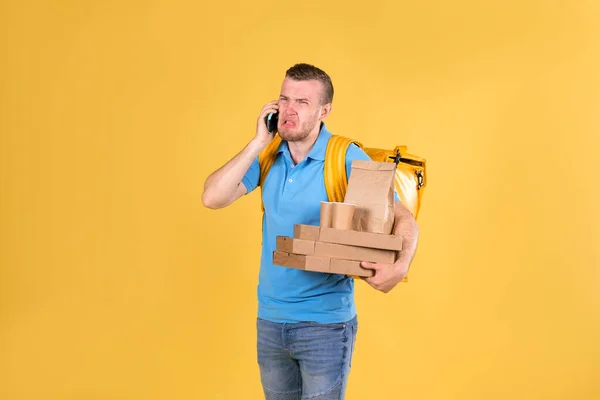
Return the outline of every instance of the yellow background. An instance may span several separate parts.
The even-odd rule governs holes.
[[[408,283],[385,295],[359,282],[357,292],[360,325],[347,399],[600,399],[600,211],[599,168],[600,128],[600,7],[598,1],[370,1],[363,4],[338,1],[266,2],[140,1],[11,1],[0,4],[0,166],[1,170],[0,247],[0,399],[261,399],[255,348],[256,289],[260,243],[260,197],[257,191],[227,209],[213,211],[201,207],[203,180],[251,140],[261,105],[277,97],[284,71],[295,62],[313,62],[331,74],[336,90],[333,113],[326,122],[334,133],[351,136],[371,146],[408,145],[410,151],[428,159],[428,183],[419,220],[422,236]]]

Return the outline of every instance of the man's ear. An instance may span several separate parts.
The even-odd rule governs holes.
[[[321,112],[320,119],[323,120],[328,117],[328,116],[331,112],[332,108],[332,104],[330,103],[323,105]]]

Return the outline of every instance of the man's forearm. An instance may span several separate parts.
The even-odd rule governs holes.
[[[398,236],[402,237],[402,250],[398,252],[394,265],[390,267],[389,264],[381,264],[362,261],[361,266],[375,270],[375,276],[364,279],[374,288],[385,293],[387,293],[406,277],[408,271],[416,250],[419,233],[419,229],[413,216],[407,208],[399,201],[396,204],[393,233]]]
[[[419,228],[413,216],[407,208],[399,202],[397,201],[394,225],[394,235],[402,237],[402,250],[397,253],[396,264],[404,265],[408,267],[414,258],[417,246],[419,234]]]
[[[204,186],[203,201],[207,204],[216,207],[227,204],[234,195],[243,177],[264,146],[253,140],[247,145],[234,157],[224,165],[209,176],[206,181]]]

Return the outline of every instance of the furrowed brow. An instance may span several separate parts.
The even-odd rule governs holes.
[[[291,100],[299,101],[303,101],[310,102],[309,99],[305,98],[299,98],[295,99],[291,99]],[[284,95],[280,95],[279,98],[285,100],[290,100],[290,99],[289,97]]]

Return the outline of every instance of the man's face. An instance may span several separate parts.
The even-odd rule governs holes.
[[[282,85],[279,101],[279,113],[278,132],[282,139],[289,141],[299,141],[304,139],[319,125],[324,109],[321,103],[323,92],[323,85],[318,80],[313,80],[297,81],[289,78],[285,78]]]

